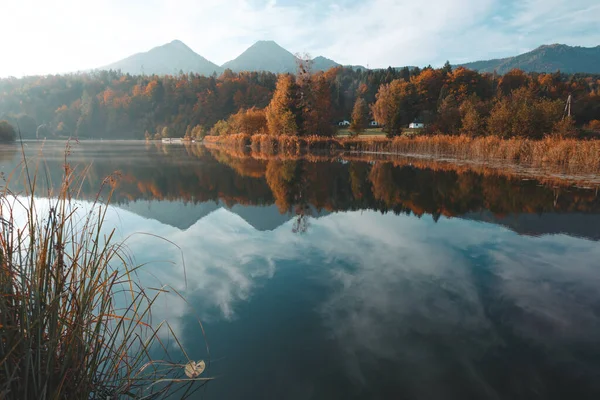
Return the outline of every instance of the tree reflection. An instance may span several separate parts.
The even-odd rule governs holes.
[[[294,233],[304,233],[308,230],[311,211],[309,200],[309,182],[307,171],[307,161],[303,160],[289,160],[283,161],[274,159],[268,162],[266,170],[266,179],[275,199],[275,203],[282,214],[289,212],[295,214],[295,221],[292,229]]]
[[[421,216],[430,214],[436,222],[442,216],[452,217],[487,211],[499,218],[513,214],[567,213],[600,213],[600,200],[595,189],[588,190],[573,186],[560,180],[523,180],[521,176],[490,170],[415,160],[386,160],[355,158],[350,161],[326,155],[309,155],[305,157],[253,156],[243,153],[199,146],[172,146],[167,153],[162,146],[151,146],[145,149],[137,149],[133,158],[130,150],[119,153],[111,148],[104,153],[74,151],[71,161],[75,168],[88,166],[88,177],[81,189],[83,196],[94,197],[103,178],[117,170],[121,172],[119,186],[113,198],[116,203],[146,200],[182,201],[186,203],[221,202],[231,207],[238,204],[263,206],[275,204],[281,214],[295,215],[294,232],[303,233],[309,229],[311,216],[325,210],[330,212],[368,209]],[[43,160],[48,172],[48,182],[59,182],[63,171],[64,156],[59,151]],[[4,158],[3,171],[10,171],[18,165],[20,158],[11,154]],[[32,157],[37,156],[39,149],[30,149]]]

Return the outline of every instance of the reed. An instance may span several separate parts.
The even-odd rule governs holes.
[[[30,166],[24,158],[22,173],[16,171],[6,177],[0,199],[0,399],[11,399],[160,398],[176,393],[183,398],[211,378],[199,378],[199,367],[190,372],[191,362],[182,348],[177,351],[185,359],[174,361],[158,333],[163,330],[175,336],[168,322],[152,323],[152,308],[160,296],[175,290],[167,286],[152,289],[144,288],[136,277],[141,268],[126,251],[126,243],[115,241],[114,231],[103,224],[117,176],[107,177],[100,192],[108,193],[103,202],[99,196],[86,208],[77,199],[85,171],[78,172],[68,164],[65,154],[64,177],[54,191],[40,194],[48,199],[36,198],[39,177],[47,176],[40,165]],[[9,186],[12,179],[24,179],[27,190],[14,194]],[[162,360],[154,360],[150,354],[154,351],[160,353]]]
[[[518,138],[504,139],[493,136],[480,137],[440,135],[408,137],[402,136],[391,138],[375,137],[337,138],[314,136],[302,137],[281,135],[277,136],[262,134],[250,137],[251,148],[254,153],[299,155],[303,152],[341,150],[374,153],[385,153],[407,155],[413,154],[461,160],[484,161],[506,161],[535,166],[550,166],[559,167],[569,172],[583,172],[596,173],[600,171],[600,140],[589,140],[567,139],[550,136],[540,140],[534,140]],[[246,135],[233,135],[222,138],[210,139],[209,143],[243,147],[248,140]]]

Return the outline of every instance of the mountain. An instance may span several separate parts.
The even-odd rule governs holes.
[[[268,71],[276,73],[292,73],[296,71],[297,66],[296,57],[290,52],[273,41],[258,41],[236,58],[222,65],[222,69],[230,69],[235,72],[246,71]]]
[[[222,68],[199,55],[182,42],[178,40],[174,41],[152,49],[146,52],[138,53],[124,59],[98,69],[105,70],[111,69],[116,70],[120,70],[124,73],[137,74],[158,75],[173,74],[177,74],[181,71],[187,73],[192,72],[208,76],[215,72],[222,73]]]
[[[543,45],[532,51],[513,57],[484,61],[480,61],[462,64],[464,67],[482,72],[496,72],[500,74],[504,74],[512,69],[517,68],[527,72],[553,72],[560,71],[566,73],[600,73],[600,46],[590,48],[582,47],[576,47],[560,44],[555,44],[551,45]]]
[[[341,65],[332,60],[321,56],[318,56],[312,60],[312,69],[316,71],[325,71],[331,68],[335,68]]]
[[[296,56],[273,41],[258,41],[236,58],[222,65],[222,69],[230,69],[235,72],[246,71],[267,71],[275,73],[295,73],[298,65]],[[312,69],[315,71],[326,70],[330,68],[340,66],[334,61],[320,56],[313,59]]]

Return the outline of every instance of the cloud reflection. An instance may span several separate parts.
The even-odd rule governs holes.
[[[536,238],[523,236],[494,225],[456,219],[442,219],[435,225],[431,220],[366,211],[333,214],[312,220],[310,230],[304,235],[293,234],[291,221],[272,231],[258,231],[239,216],[221,207],[183,230],[120,209],[110,208],[106,225],[116,225],[120,237],[126,237],[138,232],[148,232],[178,244],[181,250],[164,240],[141,235],[132,235],[127,244],[137,263],[150,263],[141,275],[144,285],[169,284],[193,301],[191,305],[203,321],[233,320],[240,305],[246,302],[282,268],[289,268],[288,260],[299,260],[318,271],[318,278],[327,288],[325,299],[316,309],[319,318],[343,359],[346,372],[357,383],[370,381],[374,365],[392,361],[396,372],[412,376],[403,384],[420,396],[442,397],[456,389],[456,384],[440,379],[451,371],[460,371],[473,395],[489,397],[501,396],[502,385],[490,381],[490,366],[520,365],[523,380],[532,382],[528,390],[547,391],[539,377],[548,372],[537,363],[541,354],[552,355],[548,368],[566,369],[563,364],[576,363],[578,375],[588,377],[600,373],[598,366],[589,359],[576,356],[577,346],[585,345],[599,352],[600,322],[598,315],[600,276],[600,245],[596,242],[560,235]],[[190,312],[189,305],[173,295],[152,312],[157,320],[167,319],[177,330],[182,329],[182,320]],[[180,262],[181,252],[186,262],[185,272]],[[520,348],[520,354],[505,349]]]

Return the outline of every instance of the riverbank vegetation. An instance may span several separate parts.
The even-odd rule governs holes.
[[[130,76],[112,70],[83,74],[0,79],[0,117],[19,127],[25,138],[66,137],[117,139],[135,139],[185,136],[196,139],[204,136],[262,132],[269,135],[335,136],[339,121],[352,121],[352,131],[360,134],[366,121],[376,121],[388,136],[401,135],[411,122],[421,122],[426,126],[419,134],[516,137],[538,140],[546,136],[585,138],[597,137],[600,127],[600,75],[578,75],[525,73],[516,69],[502,76],[446,66],[442,68],[365,70],[340,67],[323,72],[311,73],[307,63],[297,75],[249,72],[235,73],[226,70],[220,77],[185,74],[173,76]],[[571,107],[564,108],[571,94]]]
[[[307,201],[319,210],[344,211],[359,209],[370,209],[385,212],[408,208],[416,215],[441,213],[450,216],[459,216],[465,213],[489,210],[499,215],[577,212],[582,213],[598,213],[600,209],[600,173],[564,173],[554,166],[528,167],[513,163],[488,163],[471,161],[452,162],[438,158],[420,157],[401,157],[397,155],[343,151],[269,154],[232,146],[215,145],[197,146],[192,144],[179,146],[166,145],[151,141],[133,163],[128,158],[129,152],[122,158],[99,158],[90,166],[88,183],[81,186],[81,196],[92,199],[96,196],[99,177],[105,176],[117,167],[121,173],[118,189],[112,197],[113,203],[123,205],[157,200],[193,204],[214,204],[221,202],[229,207],[237,205],[252,205],[293,204],[300,200]],[[60,170],[61,162],[57,157],[49,157],[46,161],[51,175]],[[295,184],[310,182],[300,193]],[[377,197],[371,194],[376,183]],[[285,213],[294,209],[281,208]],[[385,183],[379,179],[387,177]]]
[[[192,383],[208,379],[186,375],[185,367],[191,360],[175,361],[169,357],[174,348],[167,349],[160,338],[161,334],[175,335],[167,322],[157,324],[152,321],[152,308],[162,294],[173,290],[169,286],[153,289],[144,288],[136,278],[140,270],[126,250],[126,244],[114,239],[115,231],[103,226],[115,181],[114,174],[100,183],[110,192],[104,203],[98,196],[87,206],[77,200],[86,171],[77,172],[65,160],[62,181],[54,191],[43,190],[44,199],[36,197],[39,176],[49,176],[39,167],[24,164],[23,173],[14,172],[6,178],[0,197],[0,379],[0,399],[64,399],[165,397],[176,392],[183,397],[190,393]],[[161,361],[155,361],[151,352],[160,355]],[[23,188],[18,192],[10,191],[13,186]],[[180,348],[176,353],[185,354]]]
[[[210,136],[205,138],[205,143],[222,144],[239,148],[250,147],[253,152],[270,155],[283,154],[300,155],[307,151],[325,151],[338,150],[359,152],[422,155],[435,157],[488,162],[502,162],[518,163],[527,166],[551,166],[567,172],[594,173],[600,172],[600,141],[596,140],[587,141],[549,137],[539,140],[523,138],[513,138],[505,139],[494,136],[481,137],[438,135],[410,137],[400,136],[389,139],[381,137],[360,137],[338,138],[312,136],[306,137],[281,135],[277,136],[262,134],[251,135],[243,134],[223,136]]]

